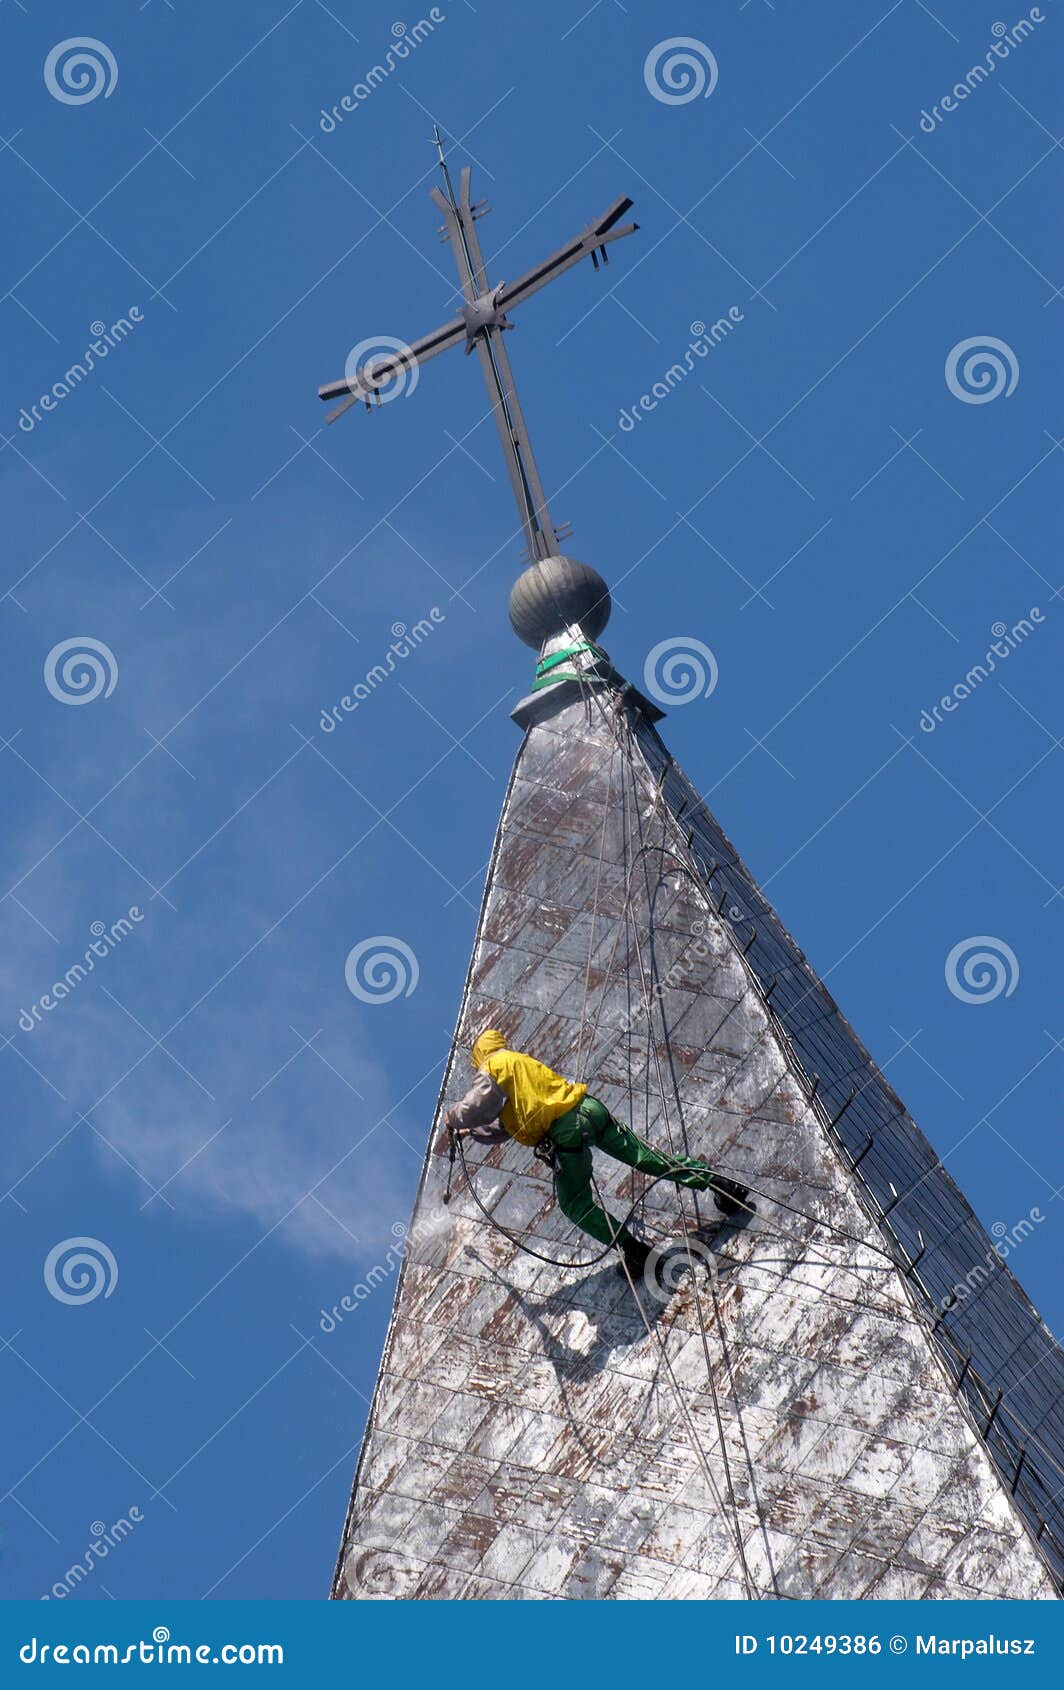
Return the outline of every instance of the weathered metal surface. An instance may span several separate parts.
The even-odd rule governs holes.
[[[991,1243],[648,725],[600,694],[543,720],[526,735],[503,813],[442,1104],[465,1089],[471,1040],[488,1023],[591,1088],[644,1136],[749,1179],[760,1195],[749,1225],[706,1230],[693,1268],[670,1255],[667,1300],[638,1287],[651,1332],[611,1260],[572,1271],[538,1262],[485,1222],[460,1180],[450,1210],[441,1206],[446,1160],[430,1147],[342,1545],[334,1594],[341,1598],[1053,1597],[1053,1521],[1035,1546],[1035,1503],[1058,1489],[1042,1449],[1031,1448],[1015,1500],[995,1431],[1015,1436],[1004,1412],[984,1440],[986,1390],[1017,1398],[1047,1443],[1062,1381],[1060,1352],[1004,1267],[955,1330],[974,1357],[958,1395],[956,1347],[926,1290],[960,1281]],[[546,1256],[584,1261],[596,1250],[558,1214],[546,1172],[522,1146],[468,1149],[478,1196],[499,1222]],[[671,1186],[657,1185],[645,1196],[645,1226],[660,1235],[716,1217]],[[875,1205],[890,1178],[902,1192],[900,1237],[919,1224],[928,1246],[915,1278]],[[639,1175],[597,1155],[597,1179],[619,1215],[638,1194]],[[855,1174],[826,1125],[856,1080],[862,1091],[845,1116],[847,1145],[874,1141]],[[815,1103],[802,1064],[821,1075]]]

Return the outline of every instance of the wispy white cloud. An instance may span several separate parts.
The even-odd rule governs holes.
[[[161,1208],[158,1187],[176,1210],[210,1223],[243,1214],[306,1253],[360,1259],[391,1239],[394,1222],[407,1219],[435,1096],[432,1075],[406,1103],[401,1095],[445,1044],[396,1077],[370,1039],[379,1009],[364,1010],[350,997],[343,980],[344,938],[335,934],[334,901],[349,896],[345,877],[327,882],[320,898],[274,926],[319,871],[293,866],[328,862],[313,818],[297,810],[282,832],[254,815],[169,887],[176,913],[153,896],[110,848],[79,826],[56,852],[40,860],[63,827],[53,814],[31,820],[8,859],[27,880],[0,907],[0,1024],[41,1077],[9,1050],[0,1055],[23,1100],[0,1146],[5,1188],[86,1112],[100,1136],[91,1138],[100,1166],[135,1203]],[[145,919],[28,1033],[18,1028],[18,1016],[85,954],[92,919],[113,922],[135,903]],[[107,805],[107,836],[126,846],[142,811],[144,787],[132,782]],[[206,834],[202,817],[170,843],[185,856]],[[34,1178],[55,1177],[61,1164],[52,1158]],[[151,1044],[179,1022],[163,1049]],[[174,787],[188,779],[171,764]]]

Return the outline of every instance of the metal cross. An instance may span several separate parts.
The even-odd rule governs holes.
[[[551,519],[502,336],[513,325],[506,314],[587,255],[595,268],[608,262],[606,245],[637,230],[637,223],[614,227],[633,203],[627,196],[618,199],[580,235],[512,283],[489,284],[475,222],[490,209],[485,201],[470,204],[470,167],[461,169],[459,194],[456,198],[438,127],[434,137],[446,189],[433,188],[430,195],[445,217],[441,233],[449,238],[459,274],[463,303],[459,315],[429,334],[393,353],[373,357],[364,367],[318,389],[322,400],[343,399],[325,420],[331,424],[361,397],[369,410],[374,397],[380,404],[380,388],[450,347],[463,343],[467,354],[477,349],[532,561],[558,554],[560,537]]]

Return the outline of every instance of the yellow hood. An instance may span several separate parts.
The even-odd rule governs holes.
[[[501,1033],[494,1029],[486,1029],[477,1039],[472,1047],[471,1058],[472,1066],[477,1069],[481,1069],[487,1057],[500,1050],[506,1048],[507,1041]]]

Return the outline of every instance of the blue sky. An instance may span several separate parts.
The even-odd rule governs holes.
[[[409,1208],[466,966],[484,867],[518,735],[507,717],[533,666],[505,623],[506,592],[521,563],[513,511],[477,365],[450,354],[426,367],[414,395],[325,431],[315,390],[365,337],[421,335],[453,312],[454,279],[431,202],[433,118],[494,209],[480,230],[494,277],[512,278],[627,191],[641,226],[600,275],[583,265],[520,310],[509,347],[555,516],[575,524],[569,548],[620,586],[606,644],[633,680],[660,639],[701,640],[719,664],[715,691],[669,712],[667,739],[988,1226],[1045,1215],[1013,1264],[1052,1325],[1061,1326],[1059,1074],[1060,493],[1061,155],[1053,134],[1062,24],[1055,4],[953,111],[940,101],[1026,12],[963,0],[748,0],[698,7],[443,4],[417,47],[328,134],[319,121],[388,51],[398,14],[373,4],[16,4],[1,14],[7,221],[2,772],[6,837],[2,959],[4,1456],[0,1580],[7,1596],[43,1595],[94,1539],[93,1523],[143,1517],[71,1599],[225,1596],[317,1598],[325,1593],[388,1310],[385,1290],[328,1338],[316,1322],[385,1252]],[[361,1003],[344,985],[347,952],[380,932],[403,939],[417,958],[417,989],[386,1003]],[[85,1236],[107,1245],[118,1271],[110,1293],[72,1307],[49,1293],[43,1267],[55,1244]],[[669,104],[647,86],[646,57],[671,37],[694,37],[718,68],[711,95]],[[319,717],[435,607],[435,628],[391,680],[327,736]],[[52,47],[84,35],[106,44],[97,98],[57,99],[42,74]],[[992,939],[1013,987],[967,1003],[947,988],[946,957],[976,936]],[[729,335],[633,430],[620,419],[729,307],[742,314]],[[77,637],[102,644],[100,696],[71,706],[48,655]],[[1031,631],[930,733],[920,718],[1025,616]],[[121,917],[129,926],[68,998],[33,1018],[32,1006]],[[131,327],[53,409],[38,405],[100,331],[124,318]],[[1001,375],[945,376],[954,348],[990,337]]]

